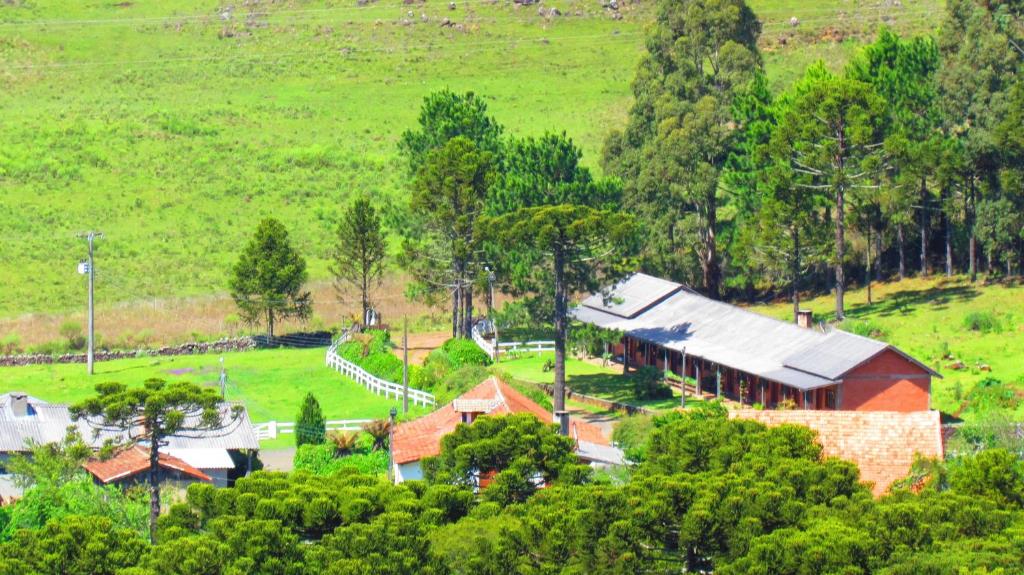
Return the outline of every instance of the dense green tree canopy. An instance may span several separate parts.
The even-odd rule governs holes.
[[[233,268],[229,284],[232,297],[247,322],[258,325],[265,320],[269,337],[273,338],[275,320],[291,317],[305,319],[312,313],[311,294],[303,290],[307,277],[306,261],[291,244],[286,229],[277,219],[268,218],[260,222],[253,237],[243,250]]]

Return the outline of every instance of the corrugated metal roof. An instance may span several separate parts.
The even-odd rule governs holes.
[[[581,459],[592,462],[614,465],[625,465],[626,459],[623,451],[617,447],[590,442],[581,440],[577,442],[576,453]]]
[[[224,449],[208,448],[191,448],[187,449],[173,448],[166,448],[161,451],[166,453],[171,456],[179,459],[196,468],[201,470],[214,469],[233,469],[235,465],[228,451]]]
[[[27,442],[43,444],[62,441],[69,427],[77,427],[83,439],[98,448],[108,439],[121,443],[129,441],[129,434],[112,430],[84,419],[77,421],[72,420],[68,406],[60,404],[51,404],[29,396],[30,415],[18,417],[10,410],[11,395],[17,395],[18,391],[0,395],[0,452],[28,451]],[[167,447],[182,449],[209,448],[224,449],[259,449],[259,443],[252,429],[252,425],[244,406],[238,418],[234,419],[231,413],[233,404],[222,407],[222,421],[226,424],[224,429],[189,431],[169,438]],[[194,416],[187,421],[187,425],[198,425],[199,416]]]
[[[596,293],[583,300],[582,305],[623,318],[632,318],[664,299],[673,293],[683,288],[681,284],[643,274],[635,274],[616,284],[606,293]]]
[[[29,450],[29,444],[43,444],[61,441],[66,435],[68,428],[75,425],[66,406],[52,405],[31,396],[26,396],[29,408],[29,416],[16,416],[12,410],[10,404],[13,395],[26,395],[19,392],[11,392],[0,395],[0,452],[23,452]]]
[[[577,320],[602,327],[626,332],[632,337],[778,382],[803,390],[813,389],[835,384],[835,380],[851,369],[863,363],[885,349],[892,349],[913,360],[885,343],[835,330],[827,334],[778,320],[735,306],[707,298],[683,288],[633,318],[626,318],[586,304],[596,296],[591,296],[571,312]],[[634,285],[648,284],[645,278]],[[636,273],[629,281],[640,276],[651,277]]]
[[[259,449],[259,443],[253,431],[251,422],[244,407],[238,417],[234,418],[232,408],[235,404],[223,405],[221,410],[223,428],[215,429],[201,429],[181,432],[166,439],[166,447],[173,449],[215,448],[231,450],[248,449]],[[132,434],[106,428],[94,421],[79,420],[83,436],[98,446],[108,439],[121,443],[128,442],[132,436],[141,436],[141,429],[133,430]],[[200,416],[196,415],[186,418],[185,427],[194,427],[200,425]]]
[[[836,379],[888,347],[885,343],[837,330],[829,333],[820,341],[793,354],[783,360],[784,365],[801,371],[813,373],[832,379]]]

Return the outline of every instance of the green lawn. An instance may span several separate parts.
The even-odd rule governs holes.
[[[401,403],[379,397],[324,366],[324,349],[302,350],[266,350],[223,354],[228,375],[227,399],[244,401],[252,422],[276,421],[294,422],[306,392],[311,392],[318,398],[327,419],[354,419],[387,418],[390,407]],[[0,368],[0,392],[23,391],[50,402],[72,403],[92,395],[95,383],[114,380],[134,386],[152,377],[217,385],[220,354],[168,357],[150,357],[97,363],[95,376],[86,376],[84,364],[61,364]],[[424,413],[425,409],[416,407],[413,413]]]
[[[994,377],[1015,387],[1024,399],[1024,285],[971,283],[964,276],[948,279],[910,279],[873,286],[874,304],[867,304],[865,289],[849,291],[846,299],[847,317],[853,322],[878,331],[877,335],[939,371],[944,378],[933,380],[932,406],[946,413],[957,414],[964,406],[964,398],[978,381],[986,377]],[[817,319],[834,318],[834,296],[822,296],[803,303],[802,307],[813,310]],[[988,332],[970,330],[964,323],[968,313],[990,313],[999,325],[996,329]],[[754,310],[786,320],[791,318],[791,304],[779,303],[774,305],[754,307]],[[1024,403],[1011,416],[1024,421]],[[960,360],[967,369],[953,369],[954,360]],[[962,414],[966,420],[978,416],[969,411]],[[990,366],[991,372],[981,371],[980,365]],[[955,359],[942,359],[947,352]]]
[[[400,203],[408,182],[395,148],[401,132],[414,126],[422,97],[441,88],[484,94],[495,117],[518,136],[565,130],[582,148],[586,164],[596,166],[607,131],[623,126],[631,99],[630,89],[655,3],[622,3],[621,21],[594,1],[550,0],[564,15],[545,19],[535,7],[477,1],[416,3],[382,0],[360,7],[353,1],[226,3],[219,0],[163,0],[159,2],[80,2],[37,0],[0,6],[0,229],[5,230],[0,262],[0,317],[79,309],[85,283],[73,271],[85,248],[75,233],[91,227],[107,234],[97,245],[97,299],[106,303],[206,294],[225,290],[227,270],[259,218],[272,215],[286,223],[298,248],[309,258],[312,280],[327,278],[327,257],[340,206],[354,193],[370,192],[385,208],[388,225],[396,226],[390,206]],[[805,65],[821,57],[837,70],[882,21],[915,33],[935,28],[942,16],[942,0],[909,0],[891,5],[865,0],[751,0],[764,25],[761,43],[773,88],[780,89],[799,77]],[[445,18],[459,26],[441,26]]]
[[[648,401],[638,401],[634,399],[629,377],[622,374],[621,367],[603,367],[569,357],[566,362],[566,372],[567,386],[573,391],[609,400],[656,409],[670,409],[678,406],[680,402],[677,394],[676,399]],[[548,384],[553,383],[554,375],[552,371],[544,371],[543,366],[545,361],[554,357],[553,351],[549,353],[533,354],[514,359],[500,361],[496,369],[516,379],[529,382]]]

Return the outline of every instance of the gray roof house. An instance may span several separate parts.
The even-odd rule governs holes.
[[[819,330],[808,322],[803,327],[705,297],[680,284],[640,273],[635,274],[601,292],[586,297],[571,313],[577,321],[624,332],[623,340],[614,351],[630,368],[649,364],[697,379],[702,390],[737,397],[770,406],[789,399],[801,407],[816,409],[855,409],[885,411],[920,411],[929,409],[930,378],[938,375],[934,370],[890,344],[837,329]]]

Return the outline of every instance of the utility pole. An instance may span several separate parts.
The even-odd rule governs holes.
[[[220,357],[220,364],[221,368],[220,370],[219,383],[221,395],[222,400],[226,398],[226,383],[227,379],[226,372],[224,366],[224,357]]]
[[[83,234],[79,234],[79,237],[87,240],[88,248],[88,259],[84,267],[79,263],[79,273],[84,273],[88,275],[88,339],[87,362],[87,371],[89,375],[94,375],[94,278],[95,274],[94,257],[94,240],[97,238],[102,238],[103,234],[99,232],[90,231]]]

